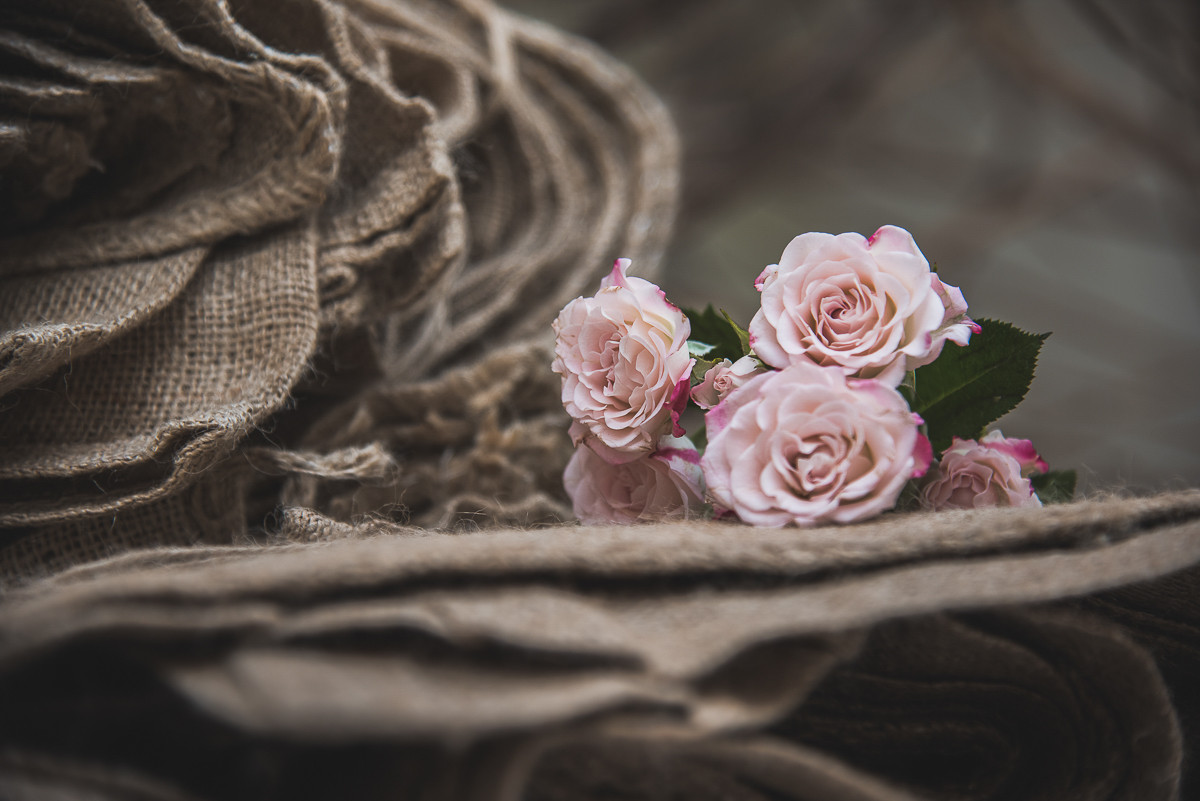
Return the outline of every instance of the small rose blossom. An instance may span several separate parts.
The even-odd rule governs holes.
[[[861,520],[893,508],[905,482],[925,469],[918,420],[897,390],[876,380],[848,379],[840,369],[799,362],[784,369],[757,376],[735,390],[706,414],[709,441],[702,463],[710,497],[720,510],[730,510],[746,523],[768,526],[800,525]]]
[[[950,447],[945,450],[939,463],[930,470],[922,483],[919,495],[922,506],[928,509],[969,509],[999,506],[1040,507],[1042,503],[1035,493],[1029,478],[1033,474],[1046,472],[1047,466],[1028,440],[1007,439],[998,431],[994,431],[977,441],[954,438]]]
[[[677,420],[687,403],[693,359],[689,356],[686,344],[691,328],[686,316],[650,281],[625,275],[631,261],[619,258],[594,297],[576,299],[567,304],[553,324],[556,335],[554,370],[562,376],[562,402],[574,421],[570,432],[577,445],[585,442],[610,462],[630,461],[649,454],[660,436],[667,433],[683,434]]]
[[[588,447],[579,447],[564,472],[564,486],[572,499],[575,515],[587,524],[644,522],[697,516],[703,508],[703,478],[700,467],[700,455],[689,438],[668,436],[661,439],[652,455],[619,464],[610,463]]]
[[[999,429],[990,432],[979,440],[979,444],[1006,454],[1015,459],[1020,466],[1022,476],[1027,478],[1033,475],[1047,472],[1050,468],[1034,448],[1031,440],[1004,437]]]
[[[752,356],[745,356],[734,362],[724,358],[706,372],[703,381],[691,389],[691,399],[702,409],[709,409],[716,405],[732,391],[755,376],[765,372],[765,368]]]
[[[943,283],[932,271],[908,231],[894,226],[883,226],[868,239],[856,233],[839,234],[809,233],[794,238],[783,252],[779,264],[768,266],[754,283],[761,293],[761,306],[749,325],[752,349],[765,363],[778,369],[802,361],[841,368],[849,376],[877,379],[894,387],[902,381],[905,372],[935,360],[948,340],[964,346],[979,327],[966,316],[967,308],[960,289]]]

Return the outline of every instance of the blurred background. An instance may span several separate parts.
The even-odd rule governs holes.
[[[507,6],[594,41],[631,66],[665,99],[677,122],[684,145],[682,208],[663,278],[664,289],[677,304],[723,306],[745,325],[758,305],[752,279],[798,234],[809,231],[870,233],[888,222],[907,228],[944,280],[962,287],[973,316],[1005,319],[1033,332],[1051,331],[1030,395],[999,423],[1007,435],[1032,439],[1053,468],[1078,468],[1083,492],[1200,487],[1200,4],[1192,0],[1032,0],[1024,2],[880,0],[506,0]]]

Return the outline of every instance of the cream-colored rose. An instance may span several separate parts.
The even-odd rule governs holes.
[[[761,292],[761,306],[749,325],[752,350],[767,364],[777,368],[804,361],[841,368],[849,376],[876,379],[895,387],[902,381],[905,372],[935,360],[947,339],[963,346],[978,328],[966,315],[966,305],[960,289],[940,282],[907,230],[885,225],[868,238],[852,232],[843,234],[807,233],[792,239],[778,263],[767,268],[755,283]]]
[[[686,316],[666,299],[661,289],[646,280],[626,275],[630,260],[620,258],[594,298],[578,298],[567,304],[553,324],[557,336],[553,369],[562,376],[562,402],[574,421],[570,431],[577,445],[585,442],[610,462],[630,461],[649,454],[660,436],[670,433],[682,434],[677,419],[687,400],[693,361],[685,347],[691,328]]]
[[[609,463],[589,447],[578,448],[564,472],[564,484],[572,500],[575,514],[585,523],[596,524],[611,522],[632,523],[697,516],[703,507],[703,483],[697,450],[688,438],[663,437],[652,455],[619,464]]]
[[[967,509],[999,506],[1038,507],[1042,504],[1034,491],[1029,478],[1033,474],[1046,472],[1047,466],[1028,440],[1007,439],[997,430],[977,441],[954,438],[951,445],[943,454],[940,462],[929,471],[922,483],[919,496],[922,506],[929,509]]]
[[[896,389],[874,380],[848,379],[840,369],[803,362],[755,377],[732,393],[705,416],[710,440],[701,462],[710,497],[718,507],[734,512],[744,522],[765,526],[802,525],[860,520],[893,508],[904,483],[927,467],[924,452],[928,446],[918,434],[919,422]]]
[[[754,356],[745,356],[734,362],[724,358],[707,371],[701,383],[691,389],[691,398],[700,408],[706,410],[715,406],[732,391],[765,370]]]

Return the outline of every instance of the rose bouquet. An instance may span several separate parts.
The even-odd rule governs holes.
[[[593,297],[571,300],[555,321],[556,345],[553,369],[562,376],[562,402],[573,420],[570,431],[577,448],[563,476],[576,513],[585,523],[633,522],[712,514],[766,527],[858,521],[899,507],[936,509],[1039,505],[1071,498],[1076,480],[1073,471],[1051,472],[1028,440],[1011,439],[986,428],[1017,405],[1028,390],[1045,335],[1028,334],[1004,322],[971,319],[961,290],[940,280],[906,230],[886,225],[872,235],[809,233],[796,237],[755,282],[762,303],[746,329],[710,305],[704,311],[680,310],[653,283],[627,274],[631,262],[620,258]],[[703,423],[689,439],[680,420],[690,403],[704,412]]]

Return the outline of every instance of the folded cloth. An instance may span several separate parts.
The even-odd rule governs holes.
[[[718,522],[444,533],[379,524],[354,528],[303,510],[284,514],[280,527],[309,544],[153,550],[78,567],[11,593],[0,611],[0,738],[7,781],[32,797],[117,797],[132,782],[149,798],[379,797],[499,799],[653,798],[816,799],[1174,799],[1194,790],[1200,653],[1200,491],[1146,498],[1092,501],[1041,510],[1010,509],[899,515],[856,526],[809,530],[765,530]]]
[[[663,106],[630,73],[594,47],[478,0],[268,0],[228,3],[211,0],[15,0],[0,7],[0,425],[0,585],[133,548],[233,541],[257,526],[280,501],[316,503],[345,517],[370,511],[425,525],[559,523],[570,515],[558,476],[570,451],[548,364],[549,322],[616,256],[630,257],[652,272],[670,231],[678,181],[675,133]],[[402,467],[362,499],[342,469],[281,475],[263,464],[296,465],[289,452],[324,453],[374,447]]]
[[[7,0],[0,9],[0,598],[0,799],[596,799],[1176,799],[1200,793],[1194,771],[1200,727],[1200,492],[1088,501],[1058,508],[899,515],[840,529],[767,531],[713,521],[589,529],[572,525],[559,477],[571,449],[549,356],[549,320],[619,255],[652,273],[670,229],[677,187],[677,144],[665,109],[626,71],[591,46],[477,0]]]

